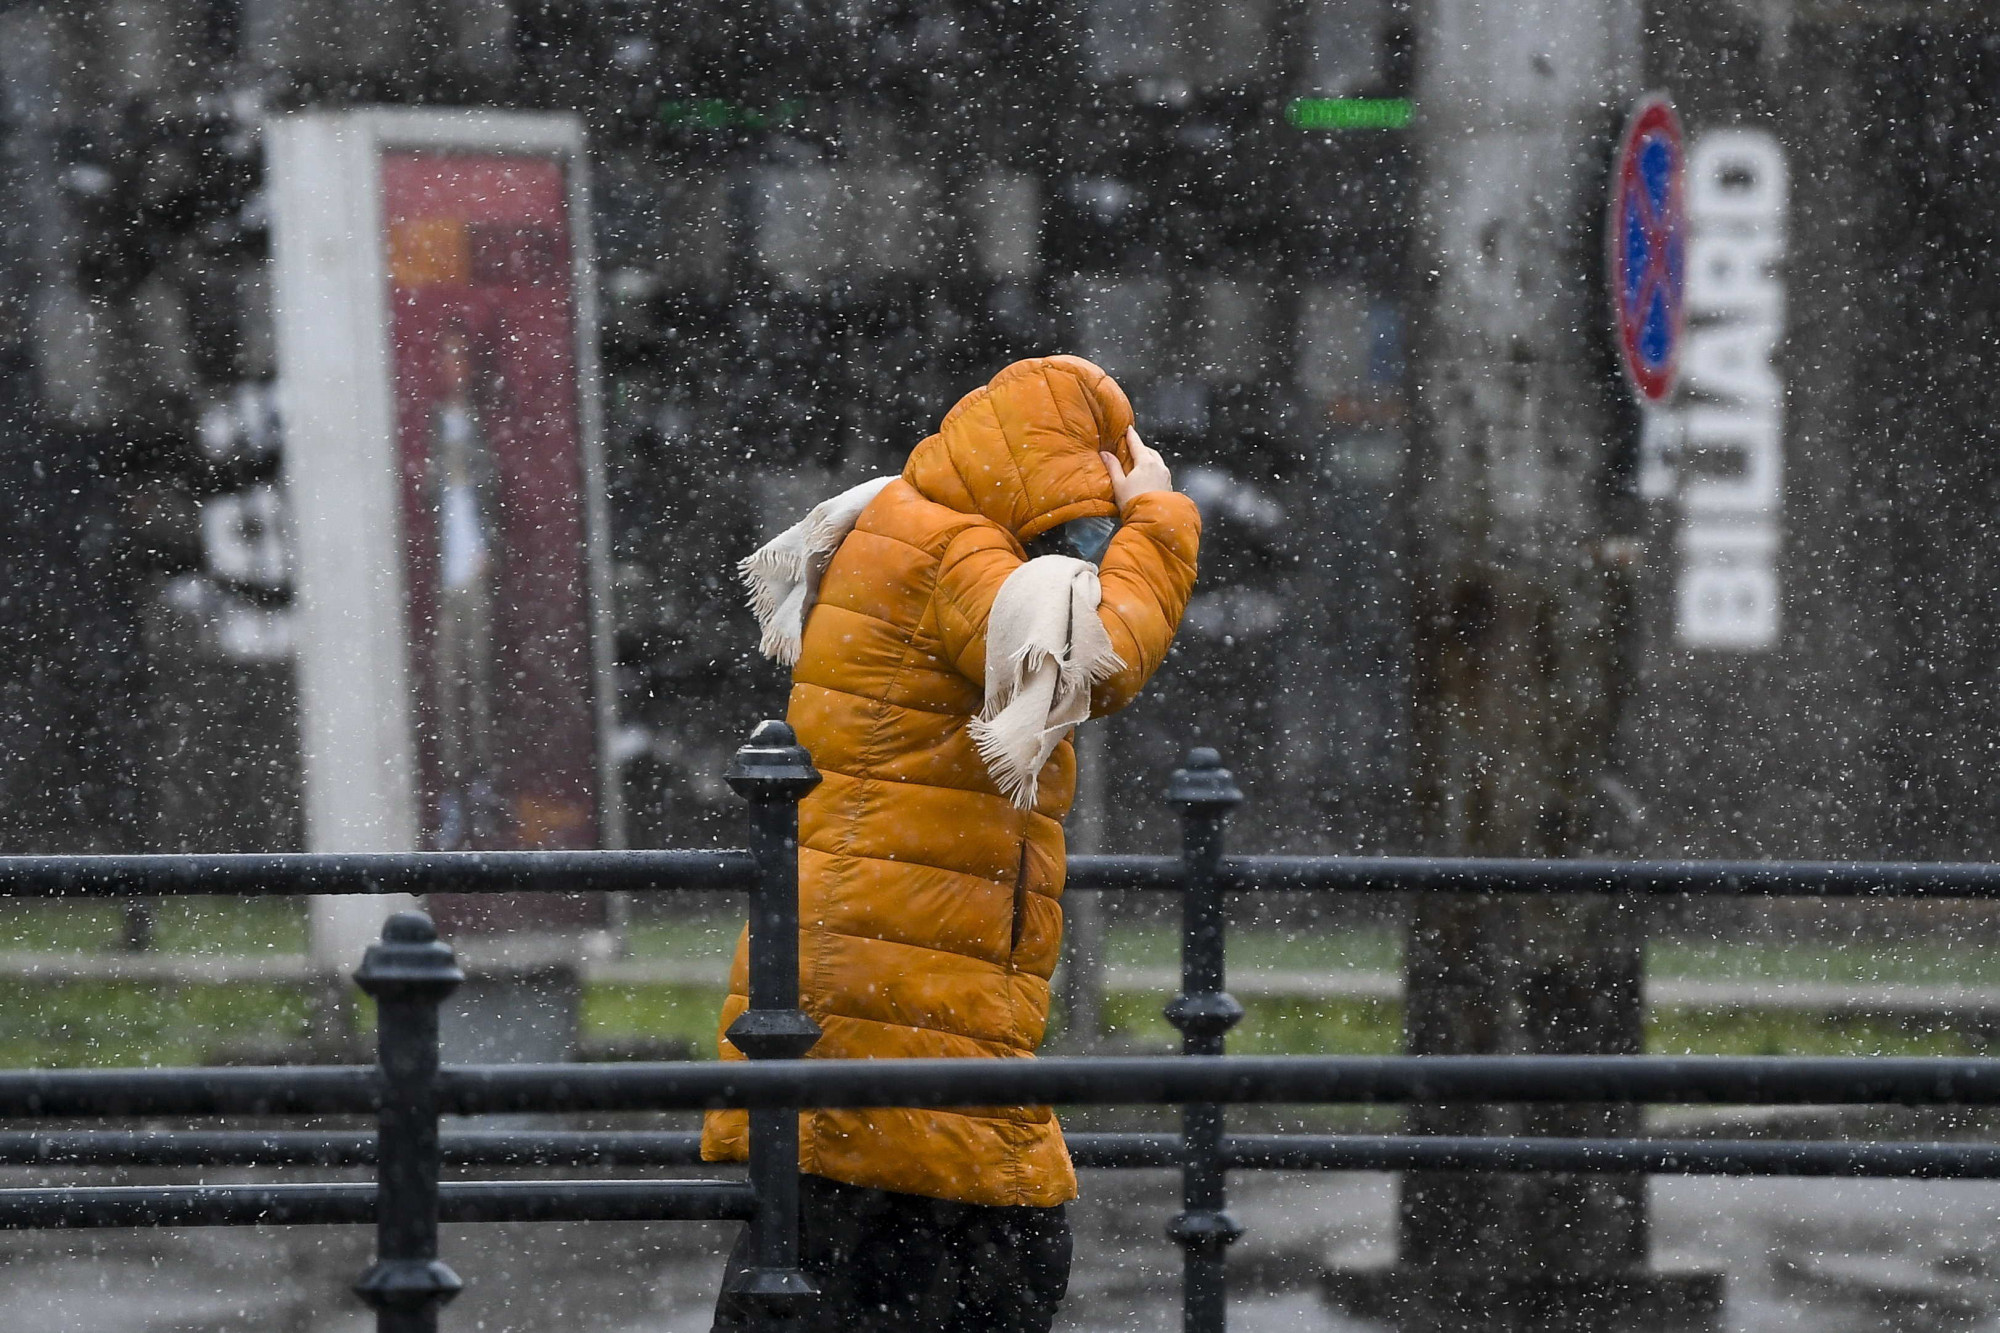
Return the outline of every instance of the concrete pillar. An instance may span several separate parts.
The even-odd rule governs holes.
[[[1414,230],[1412,388],[1413,780],[1425,850],[1458,856],[1563,856],[1608,851],[1616,834],[1617,713],[1625,685],[1622,646],[1630,524],[1615,468],[1633,424],[1607,353],[1601,222],[1613,142],[1642,75],[1643,27],[1639,0],[1430,0],[1415,7],[1418,207]],[[1630,1329],[1712,1322],[1715,1283],[1665,1283],[1650,1277],[1643,1177],[1413,1173],[1402,1182],[1400,1259],[1386,1302],[1403,1330]],[[1641,1043],[1641,921],[1606,901],[1492,901],[1442,894],[1413,904],[1408,938],[1406,1040],[1411,1053],[1637,1052]],[[1601,1135],[1636,1129],[1632,1108],[1413,1107],[1409,1126],[1424,1133]]]

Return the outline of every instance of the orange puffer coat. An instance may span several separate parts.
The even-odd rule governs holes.
[[[1108,375],[1087,361],[1062,355],[1017,362],[959,402],[863,513],[827,567],[806,626],[787,717],[825,779],[800,805],[801,1004],[824,1029],[812,1058],[1031,1057],[1043,1037],[1061,936],[1065,817],[1074,796],[1075,752],[1066,739],[1043,768],[1034,809],[1020,810],[1000,794],[967,730],[982,706],[988,612],[1004,580],[1026,560],[1023,543],[1072,518],[1116,515],[1101,449],[1128,463],[1129,401]],[[1076,1196],[1075,1173],[1049,1107],[815,1110],[801,1114],[801,1170],[837,1181],[976,1204],[1051,1206]],[[1134,498],[1100,563],[1103,622],[1124,666],[1093,691],[1092,713],[1110,713],[1132,700],[1165,657],[1195,580],[1200,517],[1187,497],[1166,491]],[[702,1147],[706,1160],[740,1160],[747,1154],[744,1112],[710,1114]],[[736,952],[722,1031],[747,1007],[747,931]],[[719,1036],[723,1058],[742,1056]]]

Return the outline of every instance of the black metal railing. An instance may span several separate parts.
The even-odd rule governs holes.
[[[0,1189],[0,1229],[374,1222],[377,1258],[356,1286],[386,1333],[428,1333],[460,1283],[437,1250],[441,1222],[740,1219],[754,1226],[756,1257],[738,1290],[776,1312],[807,1309],[815,1292],[798,1262],[797,1107],[1024,1104],[1181,1104],[1181,1134],[1101,1133],[1069,1136],[1079,1167],[1179,1167],[1184,1206],[1168,1230],[1184,1249],[1184,1326],[1207,1333],[1224,1328],[1224,1253],[1241,1230],[1226,1212],[1227,1172],[1244,1169],[1533,1171],[2000,1179],[2000,1146],[1944,1143],[1819,1143],[1227,1133],[1223,1107],[1249,1102],[1381,1104],[1457,1102],[2000,1105],[2000,1060],[1966,1058],[1476,1057],[1224,1057],[1224,1037],[1243,1012],[1225,989],[1226,895],[1244,891],[1703,894],[1929,897],[2000,897],[2000,866],[1233,857],[1224,854],[1224,823],[1242,798],[1214,751],[1196,750],[1168,787],[1184,823],[1180,857],[1074,857],[1068,887],[1183,892],[1183,989],[1165,1011],[1184,1037],[1182,1056],[991,1061],[804,1061],[818,1030],[798,1006],[797,802],[819,779],[787,727],[764,723],[726,774],[753,809],[748,850],[303,856],[0,857],[0,897],[751,889],[750,1006],[729,1031],[750,1062],[451,1067],[438,1063],[438,1012],[463,976],[423,914],[394,915],[355,976],[377,1003],[378,1062],[372,1067],[0,1071],[0,1119],[370,1114],[377,1131],[0,1131],[0,1165],[374,1167],[375,1181]],[[699,1161],[698,1135],[675,1131],[442,1131],[444,1117],[476,1114],[695,1110],[723,1107],[751,1110],[749,1179],[442,1180],[445,1166],[676,1167]]]

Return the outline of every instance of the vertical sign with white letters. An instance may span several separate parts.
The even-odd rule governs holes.
[[[1686,294],[1690,324],[1682,363],[1683,385],[1678,427],[1679,560],[1676,597],[1677,638],[1689,647],[1745,651],[1775,648],[1781,624],[1779,567],[1783,490],[1783,391],[1773,359],[1782,335],[1785,296],[1781,268],[1786,242],[1787,174],[1783,152],[1774,136],[1761,130],[1734,128],[1709,132],[1695,141],[1689,158],[1688,201],[1691,227]]]

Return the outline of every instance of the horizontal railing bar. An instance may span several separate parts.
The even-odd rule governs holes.
[[[151,1226],[327,1225],[368,1223],[374,1219],[375,1186],[371,1183],[317,1183],[268,1185],[114,1186],[107,1187],[0,1189],[0,1229],[82,1229]]]
[[[56,1164],[93,1167],[264,1166],[342,1166],[374,1164],[376,1145],[375,1133],[358,1133],[88,1130],[39,1133],[19,1131],[0,1132],[0,1166]]]
[[[63,856],[0,856],[0,897],[180,896],[185,895],[385,894],[730,890],[748,887],[755,865],[745,850],[697,850],[481,852],[394,854],[302,854]]]
[[[2000,1145],[1936,1143],[1582,1139],[1287,1134],[1226,1136],[1223,1159],[1233,1169],[1626,1172],[1693,1175],[2000,1179]],[[80,1131],[40,1134],[0,1133],[0,1165],[61,1164],[85,1166],[363,1166],[375,1163],[375,1136],[365,1133],[150,1131]],[[685,1166],[699,1163],[699,1133],[688,1131],[576,1132],[450,1132],[440,1136],[444,1163],[462,1166]],[[1074,1133],[1067,1136],[1071,1157],[1083,1169],[1171,1168],[1181,1164],[1182,1142],[1175,1134]]]
[[[1227,1135],[1222,1142],[1222,1160],[1232,1169],[1610,1173],[1617,1172],[1674,1175],[2000,1179],[2000,1146],[1926,1142],[1827,1142],[1325,1135]],[[1085,1169],[1174,1168],[1182,1163],[1182,1141],[1177,1134],[1085,1133],[1066,1136],[1074,1164]]]
[[[551,1165],[588,1166],[688,1166],[702,1163],[699,1131],[600,1131],[556,1132],[458,1131],[441,1133],[442,1161],[449,1166]]]
[[[2000,1146],[1946,1143],[1658,1140],[1384,1136],[1241,1135],[1224,1139],[1224,1156],[1229,1165],[1238,1169],[1613,1173],[1622,1172],[1668,1175],[2000,1179]]]
[[[0,1189],[0,1229],[74,1229],[149,1226],[204,1227],[208,1226],[361,1224],[375,1221],[376,1186],[371,1182],[262,1185],[114,1186],[107,1187]],[[440,1186],[441,1222],[740,1220],[753,1216],[757,1203],[749,1186],[731,1181],[449,1181]]]
[[[0,1165],[147,1166],[367,1166],[376,1162],[377,1140],[374,1132],[246,1131],[104,1131],[0,1132]],[[686,1166],[701,1162],[698,1131],[457,1131],[440,1134],[441,1160],[449,1166]]]
[[[1979,1105],[2000,1103],[2000,1059],[1924,1057],[1403,1056],[1399,1057],[1142,1057],[1021,1060],[921,1060],[702,1062],[607,1065],[450,1066],[440,1071],[440,1106],[455,1113],[652,1110],[780,1106],[835,1107],[995,1106],[1041,1104],[1542,1102],[1707,1103],[1765,1105],[1885,1103]]]
[[[1551,1056],[1406,1056],[1402,1057],[1227,1057],[1068,1058],[1027,1061],[931,1060],[714,1062],[469,1066],[442,1069],[439,1087],[447,1110],[462,1113],[701,1109],[734,1106],[930,1106],[1064,1103],[1155,1104],[1194,1102],[1406,1103],[1411,1102],[1711,1102],[1735,1104],[2000,1104],[2000,1060],[1985,1058]],[[353,1067],[0,1071],[0,1118],[162,1115],[362,1113],[375,1109],[380,1091],[376,1069]]]
[[[1487,858],[1236,856],[1224,859],[1222,882],[1230,892],[1465,892],[1486,893],[1862,897],[1963,899],[2000,897],[2000,864],[1521,859]]]
[[[66,856],[0,856],[0,897],[552,892],[728,890],[747,888],[754,866],[745,850],[718,849],[467,853]],[[1963,898],[2000,897],[2000,865],[1973,863],[1728,862],[1376,857],[1235,856],[1223,862],[1223,885],[1231,892],[1423,892]],[[1077,890],[1177,890],[1183,881],[1178,857],[1118,855],[1071,857],[1067,884]]]
[[[0,1119],[92,1116],[350,1114],[374,1112],[379,1101],[379,1075],[374,1066],[186,1068],[0,1071]]]
[[[753,1217],[758,1203],[749,1184],[726,1180],[622,1181],[556,1181],[508,1181],[446,1182],[441,1185],[440,1220],[446,1222],[742,1220]]]

